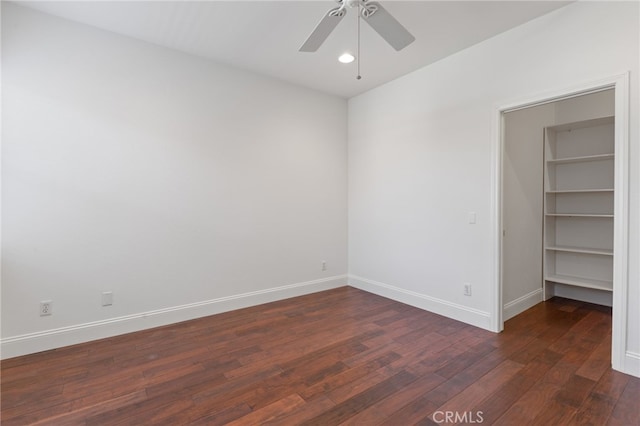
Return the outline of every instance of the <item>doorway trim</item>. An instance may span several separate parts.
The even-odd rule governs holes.
[[[502,212],[503,194],[502,182],[503,176],[504,135],[504,114],[509,112],[610,89],[614,89],[615,102],[614,141],[615,146],[614,203],[614,249],[613,278],[612,349],[611,355],[613,369],[624,372],[631,366],[626,366],[627,328],[628,262],[629,250],[628,240],[629,178],[629,71],[567,88],[543,93],[518,100],[497,104],[494,109],[492,120],[492,185],[491,210],[493,243],[492,248],[492,277],[493,301],[491,321],[492,331],[499,332],[504,329],[502,287],[502,244],[503,222]]]

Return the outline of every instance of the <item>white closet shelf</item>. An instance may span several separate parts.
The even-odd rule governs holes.
[[[613,249],[591,248],[586,247],[564,246],[557,245],[555,246],[549,246],[545,247],[546,250],[559,251],[577,253],[589,254],[598,255],[613,256]]]
[[[606,291],[612,291],[612,281],[608,281],[598,280],[572,276],[554,274],[546,276],[545,280],[557,283],[569,285],[589,288]]]
[[[548,213],[544,216],[551,217],[574,217],[597,218],[612,218],[615,216],[612,214],[593,214],[571,213]]]
[[[570,157],[554,159],[548,159],[547,162],[549,164],[564,164],[568,163],[589,162],[593,161],[614,160],[614,154],[599,154],[597,155],[582,156],[574,157]]]
[[[596,119],[586,120],[545,128],[544,160],[543,233],[543,287],[545,299],[556,293],[556,289],[564,285],[602,291],[612,292],[613,286],[612,262],[614,258],[613,250],[608,248],[613,236],[611,228],[614,217],[613,195],[615,186],[613,181],[615,156],[613,152],[615,144],[613,128],[614,118],[610,116]]]
[[[591,193],[613,193],[614,189],[610,189],[606,188],[608,189],[590,189],[568,190],[554,190],[546,191],[547,194],[568,194]]]

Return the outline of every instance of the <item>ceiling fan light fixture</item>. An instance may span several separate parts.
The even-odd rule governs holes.
[[[355,58],[352,54],[348,53],[343,53],[343,54],[339,56],[338,61],[342,63],[347,64],[352,63],[355,59]]]

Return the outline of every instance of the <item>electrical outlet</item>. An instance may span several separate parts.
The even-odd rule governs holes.
[[[40,302],[40,316],[47,316],[52,315],[52,301],[44,301]]]
[[[321,269],[322,271],[326,271],[327,269],[327,263],[326,261],[322,261],[321,264]]]
[[[472,288],[470,283],[464,283],[464,295],[467,296],[471,296],[472,294]]]

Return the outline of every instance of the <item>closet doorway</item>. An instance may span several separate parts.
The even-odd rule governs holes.
[[[505,321],[554,296],[558,296],[613,307],[612,363],[614,369],[623,370],[626,343],[627,243],[627,176],[628,134],[623,127],[627,121],[623,85],[616,79],[611,83],[500,108],[500,140],[496,202],[497,263],[498,289],[495,309],[496,331],[502,330]]]
[[[613,271],[614,120],[614,90],[603,91],[504,113],[503,198],[503,319],[507,320],[544,300],[559,296],[612,307]]]

